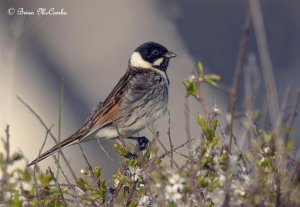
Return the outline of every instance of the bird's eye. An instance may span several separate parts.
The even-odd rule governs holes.
[[[156,56],[157,55],[159,54],[159,51],[155,49],[155,50],[152,51],[151,54]]]

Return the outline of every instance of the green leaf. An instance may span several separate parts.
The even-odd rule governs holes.
[[[220,187],[220,183],[219,180],[215,179],[209,186],[208,188],[210,191],[214,191],[216,188]]]
[[[129,144],[124,147],[119,145],[120,144],[114,144],[114,146],[113,146],[115,151],[120,155],[124,157],[126,157],[130,151],[132,147],[133,146]]]
[[[129,207],[137,207],[138,205],[139,204],[135,201],[132,201],[129,205]]]
[[[105,182],[105,180],[101,180],[103,181],[99,181],[99,195],[102,197],[100,198],[104,198],[106,194],[107,188]]]
[[[96,179],[100,179],[101,173],[101,168],[99,167],[95,167],[95,170],[94,168],[93,174]]]
[[[210,129],[214,131],[215,131],[218,124],[218,120],[216,119],[215,119],[211,122]]]
[[[28,182],[32,181],[31,180],[31,178],[30,174],[26,168],[23,172],[22,170],[22,177],[23,181]]]
[[[199,76],[199,77],[203,77],[204,72],[203,65],[201,61],[197,61],[196,66]]]
[[[196,182],[198,186],[202,187],[206,187],[207,186],[207,182],[205,181],[205,177],[201,176],[200,176],[196,178]]]
[[[190,80],[186,79],[183,81],[183,83],[186,89],[187,95],[190,95],[196,97],[198,93],[198,91],[196,87],[196,85],[194,81],[191,82]]]
[[[221,78],[219,75],[215,74],[207,74],[209,75],[205,75],[204,78],[204,79],[214,81],[212,82],[216,82],[220,80]]]
[[[12,160],[15,161],[21,160],[23,157],[22,155],[18,153],[14,153],[12,156]]]
[[[199,113],[197,119],[198,124],[199,124],[202,129],[204,134],[206,135],[204,136],[207,136],[208,130],[207,124],[206,121],[203,116]]]
[[[215,81],[208,79],[204,78],[205,82],[206,82],[210,85],[214,86],[218,86],[217,85],[216,81]]]
[[[24,201],[20,200],[19,194],[17,193],[16,192],[15,197],[12,201],[11,204],[12,207],[22,207],[23,202]]]

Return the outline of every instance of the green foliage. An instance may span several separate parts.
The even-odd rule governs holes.
[[[183,161],[173,168],[169,159],[176,163],[176,159],[168,152],[163,153],[156,145],[155,138],[144,152],[136,151],[134,146],[130,144],[124,146],[114,145],[114,150],[121,158],[121,163],[112,176],[112,182],[102,178],[103,169],[99,167],[89,167],[81,170],[81,177],[73,183],[58,183],[51,170],[40,170],[37,166],[33,168],[16,168],[16,164],[21,162],[25,159],[21,153],[10,153],[8,132],[6,139],[2,138],[2,146],[4,150],[0,152],[0,180],[1,184],[0,193],[0,206],[11,206],[15,207],[24,206],[121,206],[135,207],[148,206],[165,206],[169,207],[186,206],[203,206],[207,207],[220,206],[300,206],[300,187],[299,162],[291,158],[290,153],[294,148],[290,136],[292,128],[284,124],[275,131],[271,129],[266,130],[261,129],[259,134],[247,116],[240,121],[246,130],[250,144],[248,149],[242,151],[236,143],[233,151],[226,145],[228,138],[222,127],[221,110],[214,106],[211,111],[205,107],[205,100],[199,90],[205,84],[216,86],[221,77],[214,74],[205,74],[204,68],[201,62],[196,62],[197,77],[193,76],[183,81],[187,94],[199,102],[204,112],[195,117],[201,131],[190,144],[189,155],[182,154]],[[278,148],[278,142],[274,142],[284,135],[287,141]],[[251,114],[251,119],[258,120],[260,112],[256,111]]]
[[[196,95],[197,97],[198,91],[199,90],[197,90],[195,82],[191,81],[187,79],[183,81],[184,86],[186,87],[187,95],[190,95],[195,97]]]

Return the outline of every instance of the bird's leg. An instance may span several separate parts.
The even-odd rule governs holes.
[[[115,125],[115,126],[118,136],[116,139],[117,143],[121,146],[125,147],[125,144],[123,136],[120,134],[118,127],[114,120],[112,120],[114,125]]]
[[[138,149],[135,150],[141,151],[147,149],[149,142],[149,140],[144,136],[140,137],[125,137],[128,139],[136,140],[138,144]],[[136,159],[138,157],[136,153],[137,153],[137,151],[134,153],[129,152],[126,156],[127,159]]]
[[[147,149],[147,148],[149,144],[149,140],[144,136],[140,137],[126,137],[129,139],[136,140],[138,144],[139,148],[139,150],[142,150],[140,151]]]
[[[125,147],[125,143],[123,137],[119,136],[116,138],[117,143],[121,146],[124,147]]]

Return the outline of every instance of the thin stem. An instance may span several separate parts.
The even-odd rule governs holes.
[[[32,107],[19,96],[17,96],[17,99],[33,114],[44,128],[47,130],[49,128],[45,122]],[[71,166],[69,161],[67,159],[62,151],[58,153],[61,153],[63,159],[71,174],[74,180],[77,180],[76,174],[75,173]],[[58,144],[58,142],[54,135],[50,132],[49,133],[49,134],[52,139],[55,143],[56,144]]]
[[[167,132],[170,145],[170,152],[171,150],[170,157],[170,162],[172,169],[173,167],[173,161],[174,163],[173,154],[173,146],[171,137],[170,128],[170,124],[171,122],[170,117],[170,113],[168,110],[168,132]]]
[[[245,18],[243,28],[243,32],[242,37],[239,44],[239,50],[235,66],[235,70],[234,74],[233,81],[230,91],[230,97],[229,102],[230,100],[229,106],[230,120],[228,128],[229,144],[229,152],[231,151],[232,141],[233,130],[233,126],[234,114],[236,106],[236,98],[238,86],[239,81],[241,76],[242,64],[245,57],[247,45],[248,45],[249,35],[250,31],[251,15],[250,11],[248,11]]]
[[[276,88],[270,55],[268,50],[268,46],[266,34],[263,19],[261,8],[258,0],[249,0],[250,9],[252,14],[253,25],[257,43],[258,51],[262,68],[267,100],[268,106],[268,110],[270,119],[273,126],[276,124],[277,116],[279,112],[279,106]]]

